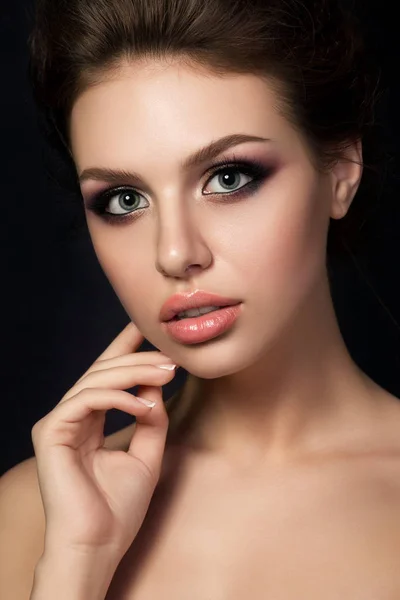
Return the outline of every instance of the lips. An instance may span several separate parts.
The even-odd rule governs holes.
[[[167,300],[162,307],[159,315],[160,321],[165,322],[172,320],[177,314],[186,310],[197,308],[214,306],[219,307],[233,306],[240,303],[242,300],[224,297],[211,293],[200,290],[196,290],[195,292],[176,294]]]

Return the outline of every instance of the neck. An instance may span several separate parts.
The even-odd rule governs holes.
[[[201,451],[211,451],[245,463],[260,460],[282,461],[295,456],[328,450],[346,439],[354,440],[363,425],[373,421],[377,404],[376,400],[378,387],[352,360],[340,332],[331,297],[327,277],[307,302],[307,307],[299,312],[295,321],[271,348],[254,364],[239,372],[215,379],[201,379],[190,374],[179,396],[179,435],[184,444]]]

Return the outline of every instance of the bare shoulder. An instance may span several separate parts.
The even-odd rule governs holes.
[[[32,588],[35,568],[44,550],[45,518],[40,492],[35,456],[18,464],[9,470],[0,477],[0,598],[13,598],[13,600],[25,600],[30,597]],[[127,450],[134,430],[133,424],[105,438],[105,447],[114,450]]]
[[[17,600],[25,600],[30,597],[30,593],[32,589],[35,567],[43,552],[44,542],[45,517],[38,482],[35,458],[30,458],[17,465],[5,473],[0,479],[0,598],[13,598]]]

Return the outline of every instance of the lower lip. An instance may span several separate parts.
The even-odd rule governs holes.
[[[230,306],[197,317],[174,320],[164,323],[168,333],[172,338],[179,342],[187,344],[192,344],[204,342],[212,339],[220,335],[229,329],[234,323],[238,317],[241,311],[241,304]]]

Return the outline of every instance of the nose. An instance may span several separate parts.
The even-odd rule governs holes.
[[[158,221],[156,269],[166,277],[186,279],[209,267],[212,261],[212,254],[202,234],[201,227],[195,214],[191,214],[189,208],[175,205],[172,208],[171,203],[169,209],[160,211]]]

